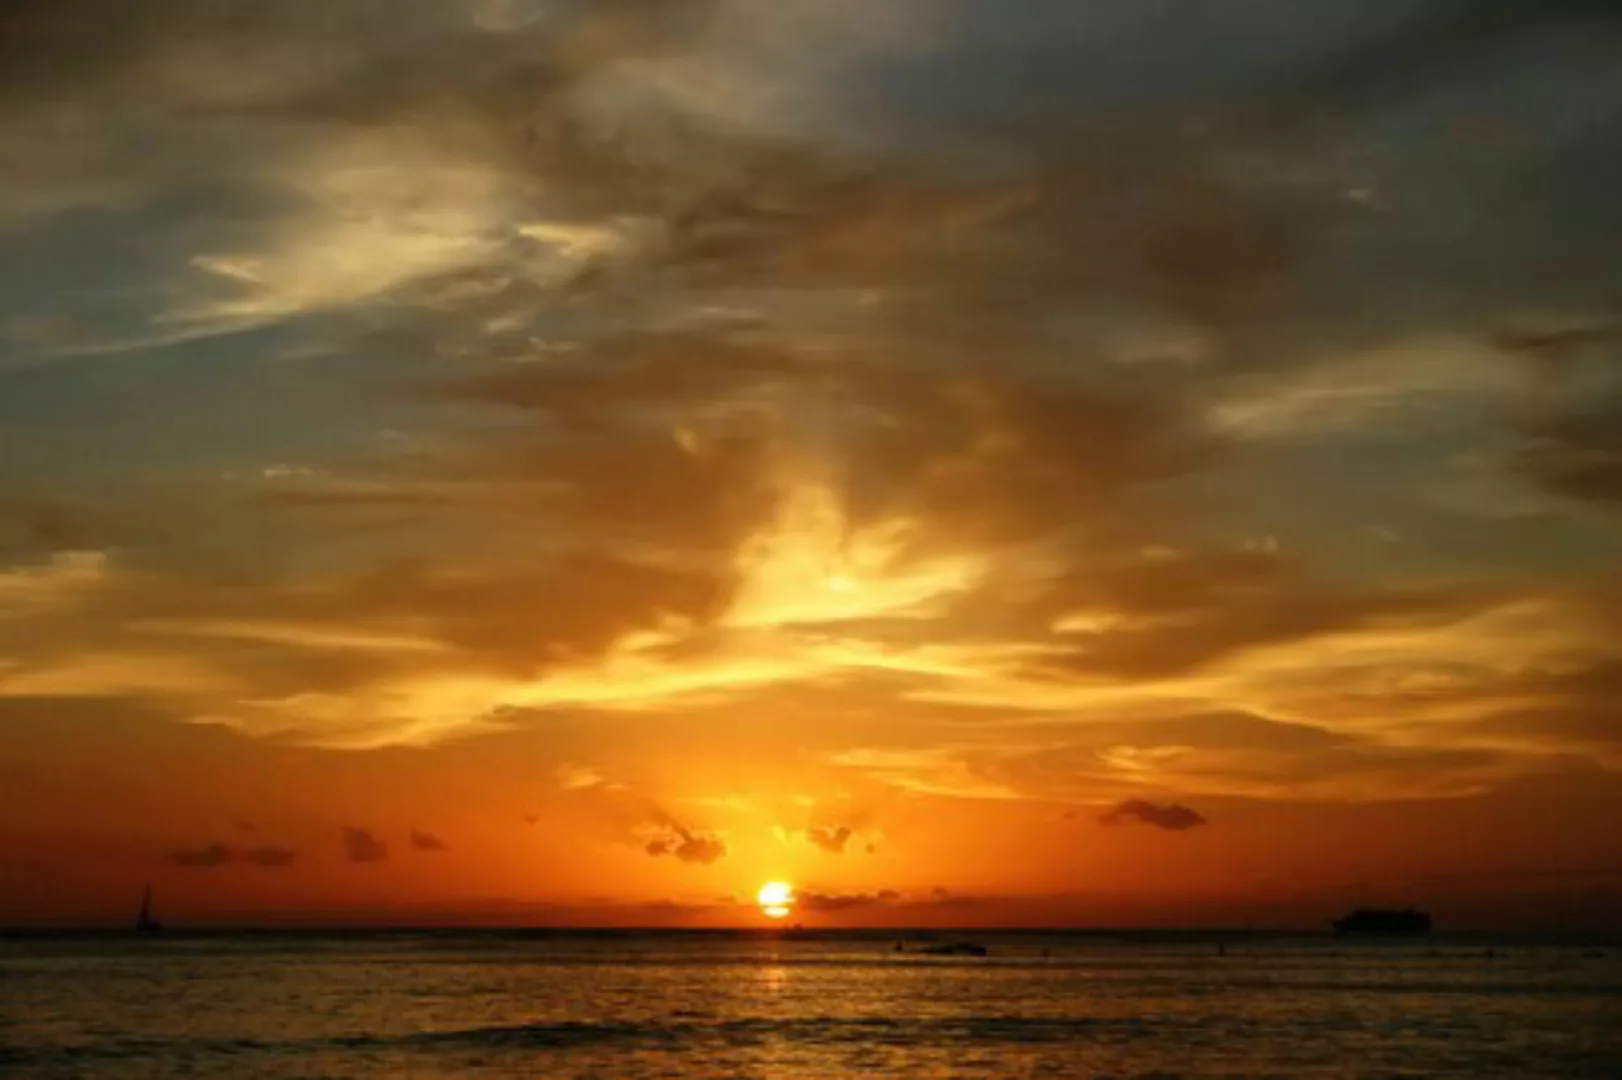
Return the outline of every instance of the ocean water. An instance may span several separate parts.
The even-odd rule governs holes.
[[[1329,938],[1231,938],[1220,956],[1214,939],[1198,936],[980,935],[991,954],[983,958],[895,954],[891,938],[678,934],[584,936],[432,933],[14,937],[0,941],[0,1075],[22,1077],[536,1077],[583,1078],[1038,1077],[1182,1080],[1234,1078],[1492,1077],[1615,1080],[1622,1077],[1622,950],[1447,939],[1360,944]]]

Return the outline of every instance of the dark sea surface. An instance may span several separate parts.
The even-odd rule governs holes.
[[[14,936],[0,940],[0,1074],[8,1077],[505,1077],[892,1077],[1237,1078],[1492,1077],[1612,1080],[1622,1079],[1622,953],[1620,949],[1444,937],[1388,942],[1258,936],[1229,937],[1222,956],[1211,935],[974,934],[990,950],[987,958],[896,954],[893,937],[670,934],[419,933]]]

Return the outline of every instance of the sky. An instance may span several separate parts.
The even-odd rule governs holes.
[[[1613,928],[1622,904],[1622,484],[1622,18],[1605,0],[1087,0],[147,0],[11,0],[0,29],[0,924],[125,922],[149,882],[168,921],[758,926],[761,882],[790,881],[807,925],[1319,925],[1357,904],[1421,904],[1451,927]]]

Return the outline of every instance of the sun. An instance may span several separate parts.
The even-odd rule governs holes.
[[[790,914],[795,900],[792,886],[788,882],[772,881],[762,885],[757,894],[757,900],[764,914],[773,919],[782,919]]]

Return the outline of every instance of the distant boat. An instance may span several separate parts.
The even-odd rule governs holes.
[[[1429,914],[1415,909],[1380,909],[1360,908],[1340,919],[1333,921],[1332,925],[1337,933],[1390,936],[1407,936],[1428,934],[1432,928],[1432,921]]]
[[[163,930],[163,925],[152,915],[152,889],[149,883],[145,889],[140,911],[134,927],[136,932],[147,933],[154,933]]]

